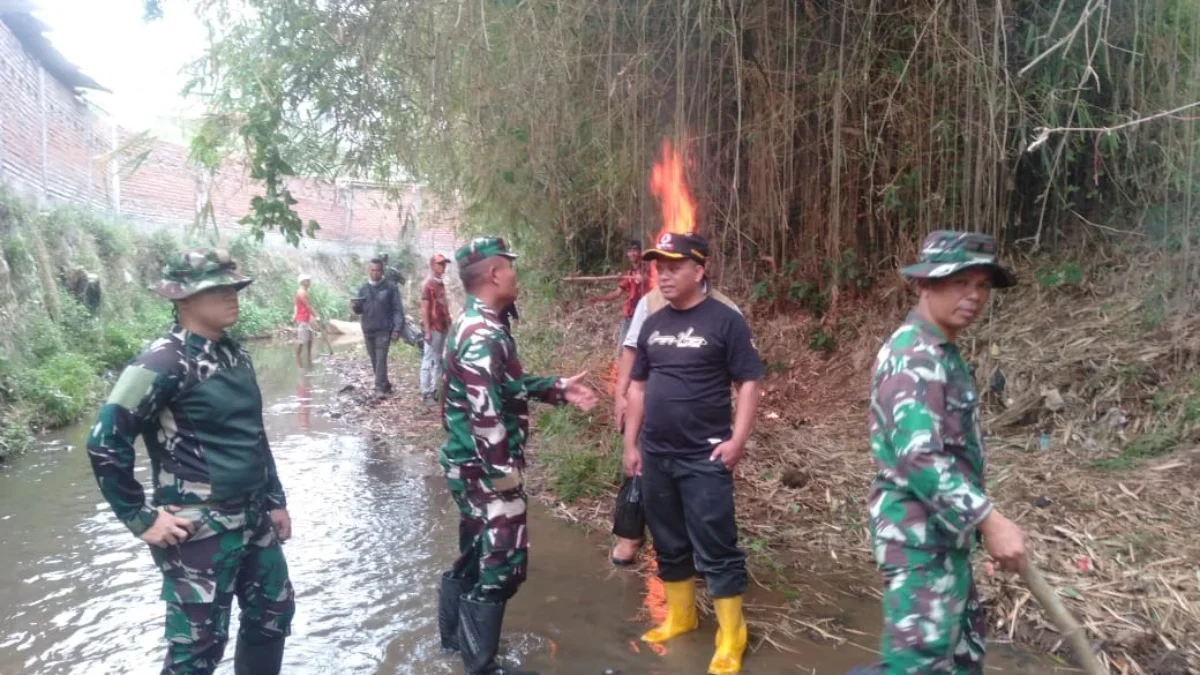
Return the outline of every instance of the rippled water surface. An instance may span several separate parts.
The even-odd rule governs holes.
[[[284,546],[297,594],[298,611],[287,647],[285,674],[461,674],[459,661],[437,656],[435,614],[437,580],[456,552],[456,513],[429,453],[378,449],[353,428],[319,412],[342,384],[317,365],[311,376],[297,373],[287,349],[264,347],[254,351],[265,400],[268,431],[290,505],[295,537]],[[59,434],[39,451],[18,458],[0,470],[0,675],[152,675],[160,671],[163,604],[158,599],[160,582],[145,546],[118,524],[97,490],[84,449],[86,423]],[[511,604],[504,629],[508,654],[547,675],[686,673],[703,673],[711,652],[713,626],[706,621],[698,632],[675,641],[664,655],[637,645],[646,586],[635,574],[610,570],[600,539],[591,539],[534,506],[531,515],[531,578]],[[746,657],[745,674],[842,673],[852,664],[870,661],[870,653],[852,645],[839,648],[800,642],[792,654],[764,647]],[[876,622],[869,604],[860,607],[865,627]],[[232,643],[219,673],[232,674]],[[148,480],[144,458],[138,475]],[[751,596],[751,601],[772,602],[772,598]]]

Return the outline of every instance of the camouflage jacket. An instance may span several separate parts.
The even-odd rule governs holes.
[[[497,313],[473,296],[467,295],[465,308],[450,327],[443,359],[446,387],[443,415],[448,437],[439,454],[439,461],[445,471],[463,478],[482,477],[500,478],[524,469],[524,450],[529,431],[529,398],[552,404],[565,404],[565,384],[560,378],[531,376],[524,372],[517,354],[515,341],[501,323]]]
[[[134,474],[136,437],[142,435],[151,461],[154,506],[234,502],[261,494],[269,508],[283,508],[287,505],[264,429],[261,394],[248,353],[228,336],[214,342],[175,325],[125,368],[93,425],[86,446],[101,492],[119,518],[138,536],[152,524],[157,513],[146,501],[143,486]]]
[[[983,443],[977,408],[978,398],[970,371],[957,346],[914,312],[883,346],[876,359],[869,414],[872,452],[878,469],[869,496],[872,538],[878,562],[904,564],[910,556],[904,551],[915,549],[934,550],[971,549],[976,527],[994,508],[985,491]]]

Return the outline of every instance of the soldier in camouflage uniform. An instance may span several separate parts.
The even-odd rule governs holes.
[[[151,545],[150,552],[162,575],[161,599],[167,603],[165,634],[168,644],[162,675],[209,675],[216,669],[226,646],[233,596],[237,596],[241,613],[234,668],[236,675],[278,675],[285,643],[294,611],[294,596],[280,542],[290,537],[291,525],[275,462],[264,431],[261,396],[249,354],[223,331],[238,319],[237,292],[250,283],[225,251],[202,249],[183,252],[170,259],[155,290],[175,303],[177,323],[126,367],[100,411],[87,442],[88,452],[102,495],[132,533]],[[142,434],[151,462],[154,490],[150,504],[135,473],[134,443]]]
[[[455,256],[467,296],[464,310],[450,327],[443,360],[445,382],[444,425],[449,435],[438,456],[452,495],[460,510],[459,558],[443,576],[439,596],[439,628],[444,651],[460,651],[469,675],[518,675],[523,672],[500,666],[496,660],[505,605],[525,579],[527,565],[526,496],[523,487],[524,449],[529,431],[528,399],[559,405],[569,403],[586,410],[595,404],[595,395],[580,382],[584,374],[572,378],[536,377],[523,372],[514,340],[501,322],[498,312],[517,297],[516,274],[511,261],[516,258],[500,238],[483,236],[458,249]]]
[[[1020,570],[1026,556],[1022,531],[998,512],[985,491],[983,443],[976,390],[967,365],[955,340],[985,309],[992,289],[1015,286],[1015,275],[996,261],[994,239],[980,234],[938,231],[926,238],[919,263],[903,268],[902,274],[915,282],[920,301],[901,327],[884,344],[877,357],[870,400],[871,447],[878,470],[869,495],[871,540],[885,582],[880,664],[867,672],[910,675],[934,673],[982,673],[986,624],[973,577],[970,553],[980,536],[989,553],[1006,569]]]

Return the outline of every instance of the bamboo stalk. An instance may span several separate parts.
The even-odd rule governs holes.
[[[1062,603],[1055,591],[1044,578],[1041,572],[1031,561],[1027,561],[1021,575],[1032,594],[1039,602],[1062,636],[1070,645],[1084,671],[1090,675],[1107,675],[1108,671],[1098,660],[1087,639],[1082,627]]]

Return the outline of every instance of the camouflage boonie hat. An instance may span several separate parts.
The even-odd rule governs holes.
[[[477,237],[467,244],[459,248],[455,253],[455,258],[458,266],[462,268],[494,256],[502,256],[511,260],[519,257],[514,253],[510,253],[502,237]]]
[[[900,274],[911,279],[932,279],[948,277],[968,268],[985,267],[990,270],[993,288],[1008,288],[1016,285],[1017,281],[1014,273],[997,262],[995,241],[992,236],[975,233],[941,230],[930,233],[924,240],[919,262],[902,268]]]
[[[170,257],[162,269],[163,278],[152,287],[158,294],[172,300],[181,300],[203,291],[221,287],[233,287],[240,291],[254,281],[249,277],[236,273],[236,263],[224,249],[214,249],[198,248],[185,250]]]

